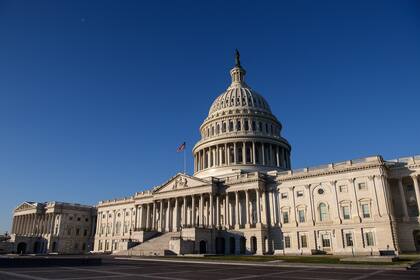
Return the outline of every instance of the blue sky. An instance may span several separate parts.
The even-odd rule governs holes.
[[[292,144],[292,166],[296,168],[380,154],[387,159],[420,154],[420,93],[420,1],[387,1],[72,1],[0,1],[0,231],[9,230],[12,209],[24,200],[47,201],[53,200],[94,204],[100,200],[126,196],[161,183],[182,169],[182,155],[176,153],[177,146],[186,140],[188,151],[188,172],[192,172],[191,148],[199,138],[198,128],[205,117],[212,102],[230,83],[229,69],[234,65],[234,48],[240,49],[242,64],[247,71],[246,82],[265,97],[270,104],[273,112],[283,124],[283,135]]]

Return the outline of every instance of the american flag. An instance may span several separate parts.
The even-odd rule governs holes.
[[[186,142],[184,142],[177,148],[177,152],[181,152],[185,150],[186,144]]]

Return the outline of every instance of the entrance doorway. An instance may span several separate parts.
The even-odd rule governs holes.
[[[234,237],[230,237],[229,240],[229,250],[230,248],[229,253],[231,254],[235,254],[236,248],[235,242],[235,238]]]
[[[18,243],[17,248],[17,253],[20,254],[25,254],[27,249],[27,244],[23,242],[19,242],[21,243]]]
[[[207,250],[207,246],[206,241],[202,240],[201,240],[199,244],[199,253],[202,254],[206,254]]]
[[[245,254],[246,252],[246,241],[245,237],[241,236],[243,237],[240,237],[240,254]]]
[[[414,230],[413,233],[413,237],[415,245],[416,251],[419,252],[420,250],[420,230]]]
[[[257,249],[257,238],[254,236],[252,236],[250,240],[251,242],[251,253],[254,254],[256,253]]]
[[[217,237],[216,240],[216,254],[224,254],[225,252],[225,239],[222,237]]]

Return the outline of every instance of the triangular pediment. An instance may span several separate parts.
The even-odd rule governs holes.
[[[22,203],[14,209],[16,210],[14,211],[21,211],[33,209],[36,209],[37,205],[37,203],[31,202],[27,202],[27,201]]]
[[[163,184],[157,187],[152,191],[155,193],[159,193],[177,190],[182,189],[186,189],[191,188],[208,185],[210,185],[213,183],[210,181],[208,181],[198,178],[184,174],[179,173],[173,177]]]

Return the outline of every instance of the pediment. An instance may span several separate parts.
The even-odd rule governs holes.
[[[213,183],[199,178],[198,178],[184,174],[178,173],[177,175],[173,177],[163,184],[157,187],[152,191],[155,193],[160,193],[178,190],[181,189],[185,189],[197,187],[201,186],[210,185]]]
[[[16,211],[21,211],[33,209],[36,209],[36,203],[32,202],[23,202],[23,203],[16,207],[15,210]]]

